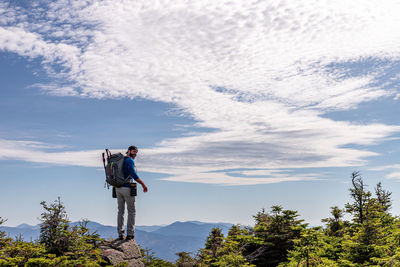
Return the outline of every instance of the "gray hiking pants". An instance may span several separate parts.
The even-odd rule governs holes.
[[[129,236],[133,236],[134,234],[135,216],[136,212],[135,207],[135,196],[131,196],[130,194],[131,190],[129,187],[119,187],[121,188],[116,188],[116,192],[118,204],[118,208],[117,225],[118,234],[121,235],[124,233],[124,222],[125,202],[127,205],[128,214],[127,225],[127,235]]]

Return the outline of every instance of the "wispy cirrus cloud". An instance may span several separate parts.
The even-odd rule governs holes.
[[[323,116],[331,111],[356,109],[360,103],[391,96],[395,98],[399,95],[396,88],[389,88],[378,81],[389,67],[400,60],[400,20],[398,16],[400,5],[397,1],[316,1],[175,1],[171,3],[155,1],[97,1],[87,2],[62,0],[34,6],[29,12],[19,7],[2,4],[0,10],[7,18],[0,21],[0,49],[33,58],[42,57],[44,65],[59,84],[41,85],[43,90],[59,95],[70,95],[99,98],[139,97],[173,104],[196,121],[194,126],[209,128],[214,130],[162,141],[150,149],[143,150],[142,164],[146,170],[169,174],[168,180],[225,184],[264,183],[291,179],[278,176],[264,178],[232,177],[225,173],[212,171],[233,168],[257,168],[261,169],[352,166],[365,164],[367,158],[378,154],[367,149],[349,148],[349,145],[371,146],[400,131],[400,127],[376,123],[367,124],[329,119]],[[348,62],[363,64],[367,59],[383,62],[367,73],[358,74],[344,64]],[[58,154],[61,163],[66,154]],[[399,77],[393,76],[391,81],[398,81]],[[65,159],[66,164],[75,164]]]
[[[147,149],[142,149],[138,159],[140,167],[140,171],[149,172],[164,173],[165,177],[161,180],[197,183],[203,183],[229,185],[233,186],[240,185],[265,184],[292,181],[317,180],[320,175],[316,174],[302,174],[288,173],[287,171],[274,169],[268,170],[226,171],[214,172],[206,172],[207,169],[200,165],[196,167],[186,163],[180,164],[173,163],[174,159],[170,159],[172,163],[168,166],[163,162],[157,164],[157,162],[163,155],[156,155],[154,161],[154,152]],[[102,160],[101,155],[105,150],[71,151],[60,151],[66,148],[59,146],[52,146],[41,142],[4,140],[0,140],[0,160],[7,160],[11,159],[39,163],[62,165],[72,165],[77,166],[102,168]],[[122,152],[123,154],[124,149],[112,149],[113,152]],[[169,166],[174,166],[173,171]]]
[[[391,179],[400,179],[400,171],[396,172],[392,172],[387,175],[386,174],[386,178]]]
[[[391,165],[378,166],[374,167],[368,169],[372,171],[376,171],[389,170],[396,169],[400,170],[400,164],[393,164]]]
[[[64,151],[68,148],[62,146],[45,144],[44,142],[8,140],[0,139],[0,160],[19,160],[38,163],[46,163],[64,165],[70,165],[90,167],[101,167],[101,156],[102,150],[94,151]]]
[[[377,166],[369,169],[369,170],[374,171],[387,171],[390,172],[385,175],[385,178],[392,179],[400,179],[400,164],[393,164],[391,165]]]

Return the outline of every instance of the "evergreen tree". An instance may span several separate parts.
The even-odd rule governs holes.
[[[4,231],[0,231],[0,239],[4,238],[6,236]],[[0,226],[8,220],[2,218],[1,216],[0,218]]]
[[[351,195],[356,201],[351,205],[347,204],[347,212],[357,215],[353,217],[353,227],[347,231],[347,235],[344,235],[343,246],[345,253],[341,261],[344,265],[350,262],[357,264],[370,265],[379,258],[388,253],[392,253],[393,247],[388,246],[388,237],[393,231],[395,219],[388,213],[391,203],[390,197],[391,193],[382,189],[380,182],[375,189],[376,197],[372,197],[371,192],[366,191],[361,176],[358,175],[353,189]]]
[[[57,256],[64,256],[68,255],[70,259],[79,262],[101,261],[100,251],[96,247],[98,241],[102,241],[97,233],[91,233],[87,227],[88,220],[82,220],[78,226],[70,227],[68,217],[64,206],[59,197],[58,199],[49,205],[44,201],[40,202],[45,210],[41,215],[40,243],[44,245],[47,251],[56,255]]]
[[[354,221],[361,224],[364,222],[366,214],[366,205],[368,201],[371,196],[370,192],[366,191],[366,186],[363,181],[362,177],[358,171],[356,171],[351,174],[353,188],[350,188],[350,195],[353,200],[353,203],[347,203],[345,207],[346,207],[346,211],[354,215]]]
[[[68,231],[70,221],[68,220],[64,205],[61,203],[60,196],[53,204],[52,202],[49,206],[44,200],[40,203],[45,210],[41,215],[40,236],[40,243],[44,244],[49,252],[53,253],[59,256],[68,251],[69,246]]]
[[[242,253],[246,244],[253,238],[254,238],[251,232],[248,228],[242,228],[238,225],[233,225],[230,229],[226,238],[224,238],[219,228],[214,228],[211,232],[206,242],[205,248],[200,250],[200,253],[197,258],[198,258],[197,262],[194,266],[219,266],[223,267],[227,266],[234,267],[250,267],[255,265],[249,264],[247,260]]]
[[[303,220],[296,219],[298,216],[297,211],[285,210],[280,206],[271,206],[271,214],[266,213],[264,209],[255,216],[256,224],[254,229],[255,239],[248,247],[247,251],[245,251],[245,255],[249,262],[258,266],[277,266],[278,264],[287,260],[287,255],[288,251],[293,249],[294,245],[294,240],[300,238],[302,232],[305,228],[307,224],[303,224]]]
[[[44,202],[41,203],[45,210],[42,214],[41,234],[39,242],[23,242],[21,238],[14,240],[6,237],[0,233],[0,266],[95,266],[99,266],[106,263],[101,257],[101,252],[97,247],[97,241],[100,241],[97,233],[90,233],[86,226],[88,221],[82,222],[79,226],[69,227],[67,216],[65,209],[59,198],[49,206]]]
[[[307,267],[312,266],[336,266],[335,261],[329,258],[326,252],[327,252],[329,244],[326,241],[328,240],[324,238],[324,233],[319,226],[314,228],[306,229],[302,233],[299,239],[294,240],[295,246],[293,250],[289,251],[288,256],[289,261],[281,264],[278,266],[303,266]]]
[[[331,212],[332,218],[327,218],[320,220],[325,223],[326,223],[326,231],[328,235],[337,237],[343,235],[343,230],[345,226],[345,222],[341,219],[343,219],[343,210],[336,206],[332,207],[331,208]]]
[[[223,246],[224,240],[224,236],[222,233],[222,229],[218,228],[213,228],[210,233],[206,240],[205,244],[205,248],[200,250],[200,266],[209,266],[216,262],[216,258],[217,259],[219,255],[219,251]]]
[[[381,205],[382,209],[384,212],[388,212],[392,205],[391,195],[392,193],[388,191],[383,189],[382,186],[381,182],[379,182],[375,188],[375,194],[380,205]]]
[[[247,259],[243,256],[243,252],[246,245],[253,237],[252,232],[247,228],[242,228],[238,225],[233,225],[229,230],[223,246],[219,251],[219,256],[214,264],[216,266],[245,267],[245,266],[249,267],[254,265],[248,263]]]
[[[175,254],[179,257],[178,259],[175,263],[175,266],[178,267],[191,267],[195,266],[195,259],[190,256],[190,253],[184,252],[179,252]]]
[[[205,247],[205,249],[211,250],[214,256],[217,251],[222,245],[224,240],[224,236],[222,233],[222,229],[220,228],[213,228],[210,233],[206,240]]]

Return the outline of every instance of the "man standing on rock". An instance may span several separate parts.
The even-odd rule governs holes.
[[[124,240],[124,222],[125,202],[127,205],[128,214],[127,225],[127,234],[126,239],[129,240],[134,239],[134,230],[136,209],[135,208],[136,185],[135,181],[142,186],[144,192],[147,192],[148,190],[146,186],[143,182],[138,176],[136,172],[134,160],[138,152],[138,148],[135,146],[130,146],[125,154],[127,155],[124,160],[123,169],[124,176],[127,181],[122,187],[116,188],[116,194],[118,205],[117,228],[120,240]]]

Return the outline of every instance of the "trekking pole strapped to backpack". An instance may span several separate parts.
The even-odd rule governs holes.
[[[105,154],[103,151],[102,156],[103,165],[106,173],[106,165]],[[109,189],[109,186],[105,180],[104,188],[105,187],[107,186]],[[106,180],[107,178],[107,173],[106,175]]]

